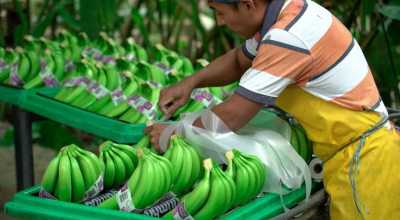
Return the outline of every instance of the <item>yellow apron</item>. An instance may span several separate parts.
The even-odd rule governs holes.
[[[360,141],[355,140],[360,137],[382,119],[379,113],[354,111],[324,100],[312,95],[298,87],[287,87],[280,95],[275,104],[286,112],[294,116],[305,129],[309,138],[313,143],[313,153],[324,161],[331,158],[324,163],[324,175],[323,180],[325,188],[331,199],[330,208],[330,215],[332,220],[363,219],[357,209],[350,180],[349,172],[351,161]],[[391,126],[390,130],[384,126],[366,138],[364,144],[359,153],[359,162],[355,180],[355,186],[357,194],[362,204],[357,202],[365,219],[377,220],[382,219],[389,220],[400,219],[400,147],[399,136]],[[351,141],[355,142],[340,151],[336,152]],[[365,213],[367,209],[370,214]],[[361,204],[365,205],[365,210]]]

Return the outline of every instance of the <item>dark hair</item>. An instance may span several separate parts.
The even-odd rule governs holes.
[[[234,1],[232,2],[225,2],[225,4],[227,4],[233,9],[237,11],[238,11],[238,3],[241,1]],[[273,0],[264,0],[267,2],[271,2]]]

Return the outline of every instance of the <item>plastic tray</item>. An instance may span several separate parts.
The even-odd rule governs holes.
[[[88,220],[95,219],[100,220],[102,219],[107,220],[112,219],[127,220],[136,219],[140,220],[155,219],[160,219],[143,215],[123,212],[78,204],[45,199],[37,196],[41,185],[37,185],[22,191],[15,194],[13,200],[6,203],[4,208],[5,213],[17,218],[34,220],[39,219],[48,220],[57,219],[79,220],[83,219]],[[220,218],[226,220],[233,219],[269,219],[283,213],[283,208],[280,201],[279,195],[275,194],[267,194],[263,197],[255,200],[226,214]],[[305,186],[301,187],[301,188],[289,194],[284,196],[284,202],[287,207],[292,207],[305,199]],[[323,188],[322,182],[313,181],[312,189],[313,193]]]
[[[23,87],[18,87],[6,84],[0,83],[0,102],[3,102],[15,105],[20,105],[24,100],[29,93],[44,92],[48,94],[55,94],[62,88],[60,87],[46,88],[26,89],[21,88]]]
[[[26,98],[21,102],[20,107],[29,111],[60,123],[107,139],[115,142],[131,144],[136,143],[143,137],[142,131],[145,127],[145,124],[132,124],[113,118],[108,117],[92,112],[61,102],[52,98],[56,94],[49,91],[41,91],[27,94]]]

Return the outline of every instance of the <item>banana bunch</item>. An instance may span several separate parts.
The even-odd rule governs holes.
[[[175,118],[179,118],[180,114],[184,112],[196,112],[202,110],[206,108],[204,104],[202,104],[200,99],[203,99],[203,97],[191,97],[187,103],[176,111],[173,115],[172,117]],[[211,93],[210,88],[206,87],[207,88],[201,88],[207,93]],[[219,88],[218,86],[217,88]]]
[[[122,203],[121,198],[123,198],[130,194],[130,198],[124,198],[134,203],[129,207],[133,207],[136,209],[144,209],[158,200],[170,190],[173,183],[173,171],[171,163],[165,158],[152,153],[147,148],[143,148],[136,151],[136,155],[140,159],[137,167],[130,178],[127,183],[127,190],[120,194],[121,191],[105,201],[98,206],[99,207],[111,209],[119,209],[117,198]]]
[[[70,104],[77,100],[79,101],[87,88],[87,86],[97,73],[96,71],[86,59],[83,59],[76,63],[76,68],[74,71],[69,74],[71,81],[70,79],[71,85],[67,87],[66,88],[67,81],[63,88],[59,91],[54,98],[63,102]],[[76,81],[73,80],[75,79]]]
[[[205,175],[193,191],[180,199],[180,204],[173,210],[162,217],[164,219],[170,219],[183,218],[184,216],[178,216],[182,211],[178,211],[176,210],[183,206],[185,211],[186,211],[185,216],[190,215],[197,220],[211,220],[219,217],[227,212],[230,208],[236,196],[236,186],[232,179],[222,171],[220,167],[210,158],[203,161],[203,166],[205,169]]]
[[[179,195],[185,190],[190,190],[198,179],[202,177],[204,173],[204,169],[202,169],[201,164],[202,158],[197,152],[186,140],[182,135],[171,135],[170,142],[168,150],[164,153],[164,157],[168,159],[172,163],[173,169],[173,178],[174,182],[173,186],[171,190],[175,195]]]
[[[7,48],[4,50],[4,54],[0,59],[0,82],[7,83],[9,83],[9,79],[11,68],[13,65],[13,64],[18,62],[19,58],[18,54],[11,48]],[[18,65],[17,63],[16,66]]]
[[[132,37],[128,37],[126,41],[125,51],[125,58],[131,61],[143,61],[147,62],[148,60],[148,56],[146,50],[142,47],[139,46]]]
[[[261,192],[265,182],[265,167],[258,157],[246,154],[239,151],[235,149],[233,149],[226,152],[225,156],[228,162],[227,169],[225,172],[235,183],[236,189],[236,196],[232,204],[233,208],[246,203],[256,196]]]
[[[113,98],[118,96],[115,94],[115,95],[111,94],[112,98],[111,97],[112,101],[102,106],[97,112],[98,113],[109,117],[113,117],[114,118],[119,117],[123,114],[130,108],[129,104],[125,102],[126,98],[126,97],[130,97],[138,92],[140,86],[143,81],[139,78],[135,76],[130,72],[126,70],[122,72],[122,73],[126,80],[119,88],[121,88],[121,93],[119,94],[118,95],[122,95],[118,98]]]
[[[72,202],[76,203],[92,197],[99,193],[103,188],[103,182],[102,177],[103,169],[99,159],[93,153],[84,150],[72,144],[62,148],[57,156],[51,160],[44,173],[41,184],[41,194],[45,193],[52,196],[61,201]]]
[[[130,178],[135,169],[138,164],[138,159],[136,156],[136,149],[128,145],[118,144],[114,143],[110,141],[107,141],[99,146],[99,154],[100,162],[104,170],[104,187],[107,189],[112,189],[120,185]]]
[[[43,56],[40,57],[40,72],[30,80],[26,82],[23,86],[23,88],[28,89],[41,87],[45,85],[49,87],[54,86],[58,86],[59,81],[61,80],[64,74],[65,63],[63,57],[60,53],[55,52],[51,52],[49,49],[45,49]],[[53,78],[57,81],[52,82]]]
[[[162,87],[165,87],[167,84],[167,79],[162,70],[156,66],[148,63],[144,61],[140,61],[137,66],[139,68],[137,72],[134,74],[138,77],[146,81],[152,81],[162,85]]]
[[[144,123],[150,119],[161,119],[162,115],[161,111],[157,108],[157,103],[159,99],[160,89],[151,84],[149,81],[143,81],[140,86],[138,94],[136,94],[126,100],[127,103],[133,107],[130,108],[121,116],[118,118],[121,120],[137,124]]]
[[[291,128],[291,136],[290,143],[292,146],[307,163],[310,161],[313,153],[312,147],[312,143],[308,138],[305,130],[300,124],[293,122],[289,122],[289,124]]]

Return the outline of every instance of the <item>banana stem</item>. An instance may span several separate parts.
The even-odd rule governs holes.
[[[209,158],[203,161],[203,167],[207,170],[211,170],[213,167],[212,159],[210,158]]]

